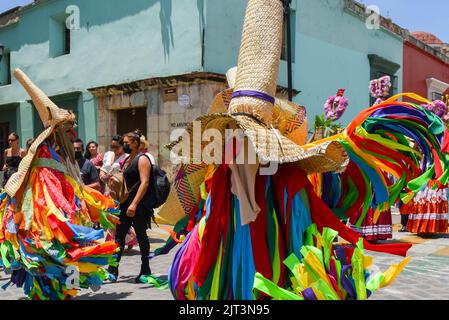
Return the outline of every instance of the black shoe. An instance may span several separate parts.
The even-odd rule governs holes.
[[[406,232],[406,227],[402,227],[399,231],[400,232]]]
[[[119,274],[119,270],[118,267],[110,266],[109,266],[107,271],[109,272],[113,279],[112,280],[110,276],[110,279],[112,282],[116,282],[118,279]]]
[[[135,279],[135,283],[147,283],[140,280],[141,276],[148,276],[152,274],[149,265],[147,266],[141,266],[141,270],[139,274]]]

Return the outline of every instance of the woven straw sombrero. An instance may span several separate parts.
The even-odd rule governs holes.
[[[75,115],[67,110],[61,109],[54,104],[45,93],[41,90],[19,69],[14,69],[14,77],[19,81],[30,96],[44,125],[45,129],[34,141],[25,156],[20,163],[17,173],[13,174],[5,186],[5,191],[12,197],[16,196],[16,194],[21,188],[26,180],[30,168],[38,147],[60,126],[67,126],[67,128],[73,127],[75,123]]]
[[[201,132],[210,129],[219,130],[225,138],[225,130],[231,128],[238,128],[242,129],[254,148],[260,160],[264,162],[271,161],[280,163],[297,162],[298,166],[309,172],[315,172],[344,171],[348,162],[348,157],[340,143],[334,141],[319,143],[308,149],[303,148],[291,139],[299,139],[303,144],[305,140],[293,135],[289,136],[288,131],[292,131],[304,123],[305,115],[296,119],[290,119],[275,113],[276,105],[296,107],[296,105],[282,101],[276,103],[275,97],[282,45],[283,6],[281,1],[275,0],[249,0],[243,28],[242,40],[234,89],[227,113],[215,113],[199,117],[196,121],[201,122]],[[193,139],[193,124],[187,128],[188,137],[184,136],[167,146],[171,150],[184,139]],[[190,159],[194,159],[194,154],[199,154],[208,143],[204,142],[199,146],[194,143],[190,143],[191,149]],[[221,99],[224,101],[228,98],[222,95]],[[192,149],[196,146],[202,150]]]

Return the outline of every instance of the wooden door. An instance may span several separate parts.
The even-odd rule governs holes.
[[[133,109],[126,109],[117,111],[117,134],[122,135],[135,130],[138,129],[142,132],[143,135],[147,136],[147,123],[146,108],[137,108]]]

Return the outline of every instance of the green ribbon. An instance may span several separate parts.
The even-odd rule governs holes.
[[[328,271],[329,269],[330,271],[330,259],[332,254],[333,244],[334,239],[338,236],[338,232],[332,229],[328,228],[323,228],[322,236],[323,242],[323,252],[325,265]]]
[[[169,281],[160,279],[160,278],[153,275],[143,275],[139,277],[140,282],[141,282],[154,285],[157,288],[161,290],[169,289],[168,288],[168,282]]]
[[[284,263],[291,272],[296,280],[297,282],[300,287],[299,288],[301,291],[305,289],[306,288],[302,288],[300,280],[298,271],[301,264],[300,261],[297,256],[293,253],[287,257],[284,261]]]
[[[24,214],[25,222],[25,230],[29,230],[31,226],[32,220],[33,222],[34,212],[34,208],[32,190],[30,186],[30,185],[29,181],[26,186],[25,194],[24,196],[22,208]]]
[[[279,287],[276,284],[262,276],[260,273],[256,273],[253,286],[253,289],[256,289],[268,295],[276,300],[304,300],[304,298],[298,295]]]
[[[357,300],[366,300],[367,298],[366,285],[364,275],[364,268],[363,245],[363,239],[359,239],[357,246],[354,250],[353,255],[351,259],[352,269],[352,276],[354,280],[357,297]]]
[[[44,167],[56,170],[65,174],[66,174],[67,170],[67,168],[61,163],[53,159],[43,158],[37,158],[32,162],[32,166],[35,167]]]

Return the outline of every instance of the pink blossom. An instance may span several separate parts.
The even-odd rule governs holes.
[[[382,98],[386,97],[390,94],[390,90],[392,85],[390,76],[384,76],[380,78],[370,81],[370,85],[369,87],[371,96],[374,98]]]
[[[348,105],[348,101],[345,97],[341,96],[330,96],[327,100],[324,106],[324,108],[325,114],[327,119],[331,119],[335,121],[341,118],[341,117],[345,111]]]
[[[439,100],[436,100],[431,103],[433,104],[426,104],[420,105],[424,108],[434,113],[438,116],[444,119],[448,117],[446,114],[447,112],[447,107],[445,103],[443,101]]]

